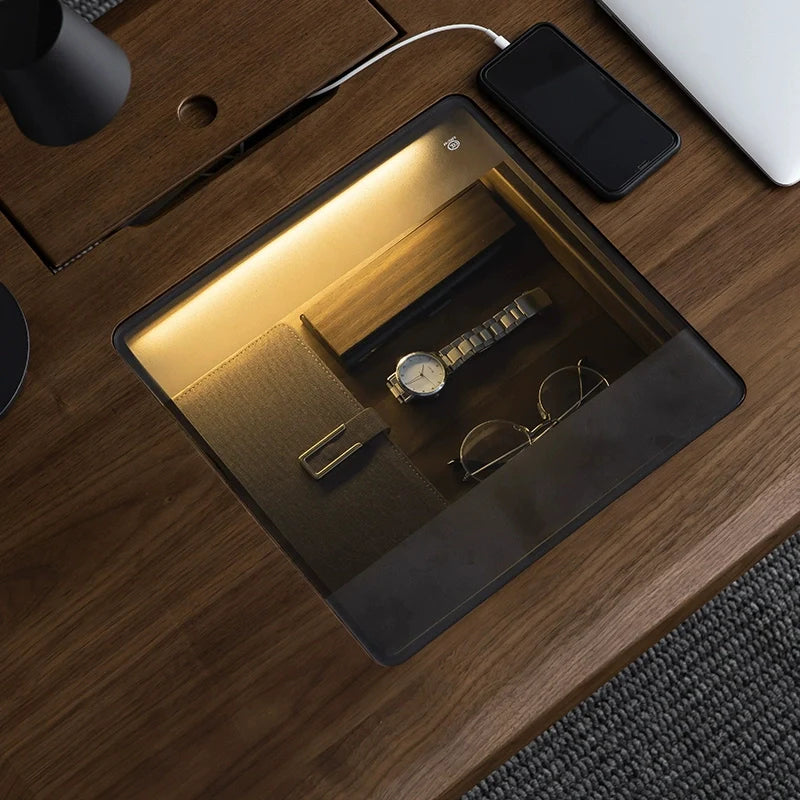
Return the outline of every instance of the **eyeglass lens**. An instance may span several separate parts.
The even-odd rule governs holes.
[[[492,420],[479,425],[467,434],[461,446],[460,458],[466,479],[473,478],[482,481],[535,441],[555,424],[574,411],[601,389],[608,385],[607,379],[600,373],[579,363],[575,365],[559,369],[547,376],[540,386],[538,397],[538,409],[543,422],[531,430],[520,424],[502,420]]]

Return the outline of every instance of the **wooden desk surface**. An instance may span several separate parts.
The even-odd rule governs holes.
[[[511,39],[540,19],[553,20],[672,123],[684,138],[683,152],[627,199],[615,204],[599,204],[473,88],[475,72],[493,52],[490,41],[461,32],[404,50],[344,87],[335,97],[147,227],[125,229],[54,277],[0,218],[0,275],[28,314],[32,335],[31,371],[24,392],[0,428],[0,644],[0,798],[236,798],[419,800],[454,797],[523,745],[800,525],[800,230],[800,189],[774,189],[656,68],[587,0],[495,0],[385,0],[381,5],[406,32],[458,21],[487,23]],[[750,390],[742,407],[622,497],[403,666],[387,669],[374,665],[218,478],[179,428],[111,348],[111,333],[118,322],[435,101],[453,91],[472,95],[741,374]]]

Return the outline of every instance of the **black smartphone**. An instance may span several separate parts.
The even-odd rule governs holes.
[[[549,23],[540,23],[529,30],[484,66],[479,75],[479,83],[484,90],[528,129],[570,169],[605,200],[622,198],[680,149],[680,137],[664,121],[604,70],[557,28]]]

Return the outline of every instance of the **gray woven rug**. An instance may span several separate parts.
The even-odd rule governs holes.
[[[122,0],[62,0],[65,4],[80,14],[89,21],[93,21],[112,8],[122,2]]]
[[[800,800],[800,533],[784,544],[522,751],[463,796],[462,800]],[[64,0],[91,22],[122,0]]]
[[[800,537],[799,533],[785,543],[518,754],[462,797],[468,800],[800,800]]]

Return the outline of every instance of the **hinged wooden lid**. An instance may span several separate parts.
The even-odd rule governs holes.
[[[241,140],[394,37],[396,31],[371,3],[366,0],[263,0],[257,4],[244,0],[129,0],[100,20],[99,25],[127,51],[134,72],[130,96],[116,119],[96,137],[69,147],[53,149],[29,142],[16,128],[7,108],[0,104],[0,198],[4,207],[54,267],[62,264],[124,223],[144,207],[203,168]],[[211,97],[217,113],[211,124],[197,128],[214,114],[213,105],[184,109],[184,121],[179,120],[178,107],[190,96]]]

